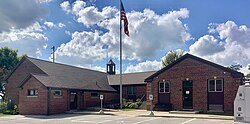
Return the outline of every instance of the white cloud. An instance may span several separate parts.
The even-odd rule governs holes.
[[[60,6],[64,12],[65,11],[68,15],[70,12],[70,5],[69,1],[64,1],[64,2],[60,4]]]
[[[71,32],[67,30],[65,30],[65,34],[70,35],[71,35]]]
[[[58,27],[60,27],[61,28],[67,26],[65,24],[60,22],[59,24],[58,22]]]
[[[47,15],[48,11],[45,7],[41,5],[42,3],[37,0],[20,0],[22,1],[16,0],[0,0],[0,33],[5,31],[6,32],[7,32],[13,29],[24,29],[35,23],[37,21]]]
[[[232,21],[227,21],[226,23],[216,24],[210,24],[208,30],[209,28],[209,34],[202,37],[192,45],[190,47],[190,53],[197,55],[222,65],[227,66],[238,63],[244,66],[244,67],[248,65],[250,62],[250,32],[250,28],[249,28],[244,25],[238,26]]]
[[[0,47],[4,47],[5,46],[9,47],[13,49],[17,49],[19,54],[27,54],[30,56],[37,57],[41,56],[43,50],[47,47],[47,43],[48,39],[42,32],[43,31],[39,23],[37,22],[32,25],[28,27],[25,29],[13,29],[8,32],[4,32],[0,33]]]
[[[184,8],[179,10],[166,13],[159,15],[152,10],[146,9],[142,12],[135,12],[137,11],[127,12],[129,24],[130,37],[128,37],[123,34],[123,58],[127,60],[145,60],[156,55],[160,52],[169,49],[173,49],[178,48],[185,44],[186,41],[190,40],[191,36],[188,30],[187,25],[182,23],[181,19],[188,18],[190,12]],[[96,31],[92,32],[85,32],[87,31],[73,33],[71,41],[65,44],[62,44],[56,51],[57,59],[61,61],[69,61],[73,59],[71,58],[78,59],[73,63],[78,64],[84,61],[86,63],[98,61],[104,59],[106,56],[106,50],[101,46],[108,45],[109,47],[109,56],[113,58],[119,59],[119,12],[116,8],[108,6],[103,8],[100,12],[99,10],[93,6],[88,6],[82,5],[82,9],[75,9],[75,12],[80,11],[77,13],[72,13],[76,16],[76,20],[86,26],[90,26],[94,25],[98,26],[107,30],[107,32]],[[72,3],[73,9],[75,4],[77,4]],[[67,8],[71,8],[70,6]]]
[[[202,56],[205,55],[212,55],[212,54],[220,52],[225,50],[224,45],[224,43],[218,41],[218,39],[214,38],[214,36],[209,35],[205,35],[200,38],[195,43],[190,46],[190,52],[194,54]]]
[[[44,21],[44,25],[45,25],[50,28],[57,26],[52,22],[50,22],[46,21],[45,23]]]
[[[135,65],[131,65],[127,66],[126,71],[125,69],[125,73],[139,72],[152,71],[156,71],[160,70],[161,64],[162,63],[155,60],[153,61],[147,61],[139,63]]]

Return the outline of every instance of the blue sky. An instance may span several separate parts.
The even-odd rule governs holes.
[[[161,60],[163,56],[171,50],[184,50],[184,51],[225,66],[238,63],[243,65],[242,72],[248,73],[247,67],[250,62],[250,15],[246,12],[250,12],[250,1],[246,0],[239,1],[227,0],[204,0],[206,1],[195,0],[123,0],[127,15],[129,24],[130,37],[123,35],[124,50],[123,58],[123,72],[128,73],[133,72],[157,70],[161,68]],[[56,62],[64,63],[81,67],[104,71],[106,65],[108,52],[109,58],[114,60],[119,71],[119,0],[71,0],[67,1],[59,0],[25,0],[21,1],[15,0],[9,0],[7,1],[0,1],[0,47],[7,46],[14,49],[18,49],[20,54],[26,53],[32,57],[50,60],[52,46],[56,46]],[[108,49],[103,48],[108,45]]]

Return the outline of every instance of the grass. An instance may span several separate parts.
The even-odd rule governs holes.
[[[0,117],[9,115],[10,114],[6,114],[0,113]]]
[[[137,110],[133,108],[123,108],[121,109],[117,109],[120,110],[124,111],[128,111]]]

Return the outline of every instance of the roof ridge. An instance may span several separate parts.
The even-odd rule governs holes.
[[[86,68],[79,67],[75,66],[62,63],[48,61],[43,59],[40,59],[26,56],[28,57],[25,58],[29,59],[38,60],[36,61],[41,61],[53,64],[58,64],[59,65],[71,67],[79,69],[87,70],[101,73],[107,74],[107,73],[99,71]],[[36,65],[36,64],[31,61],[32,63]],[[38,67],[38,68],[42,70],[42,69]],[[44,69],[43,71],[45,72]]]
[[[123,73],[123,75],[134,74],[146,73],[153,72],[158,72],[156,71],[147,71],[143,72],[137,72],[127,73]],[[119,74],[114,74],[117,75],[121,75]],[[109,75],[107,76],[111,76],[113,75]]]

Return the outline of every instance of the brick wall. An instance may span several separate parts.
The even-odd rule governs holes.
[[[5,87],[6,89],[6,97],[7,99],[11,99],[15,104],[18,104],[19,103],[19,99],[18,96],[19,98],[18,92],[19,94],[19,89],[17,87],[18,84],[27,77],[29,73],[43,73],[42,71],[29,61],[30,60],[25,59],[21,65],[16,69],[8,79]]]
[[[93,97],[91,96],[91,92],[89,91],[85,91],[83,95],[84,95],[84,99],[83,102],[84,100],[83,106],[84,104],[84,108],[89,107],[101,106],[100,105],[100,98],[98,97]],[[101,93],[104,97],[103,104],[107,103],[108,102],[112,102],[118,99],[119,99],[119,94],[112,92],[100,92],[100,95]]]
[[[142,84],[138,85],[123,85],[122,88],[123,89],[122,94],[123,98],[129,99],[128,98],[128,87],[133,86],[134,86],[136,90],[135,94],[137,99],[140,99],[143,95],[147,95],[146,94],[147,87],[146,89],[147,85],[145,84]],[[116,86],[111,86],[118,91],[119,91],[120,88],[119,85],[114,85]]]
[[[23,86],[24,87],[19,90],[19,108],[20,114],[30,114],[28,115],[43,114],[43,115],[47,114],[47,98],[48,92],[47,88],[37,81],[35,78],[31,77]],[[38,95],[36,96],[28,96],[28,89],[37,89],[38,91]]]
[[[164,79],[170,81],[170,101],[172,104],[174,109],[179,110],[177,109],[182,109],[183,104],[182,95],[182,82],[187,78],[192,81],[193,81],[193,109],[198,110],[202,110],[206,112],[207,110],[207,81],[208,79],[212,79],[217,76],[217,79],[224,79],[224,112],[227,113],[233,113],[233,104],[234,98],[237,92],[238,86],[240,85],[241,79],[239,78],[233,78],[230,73],[224,71],[216,68],[212,66],[202,63],[193,59],[188,58],[177,64],[171,68],[164,72],[159,75],[153,79],[152,83],[147,83],[147,109],[149,109],[150,105],[148,98],[149,93],[154,95],[153,106],[158,103],[158,86],[159,88],[158,82],[163,80]]]
[[[61,90],[62,92],[62,96],[55,96],[53,92],[54,91],[52,88],[50,98],[50,114],[54,114],[65,113],[68,109],[68,94],[67,90]]]

